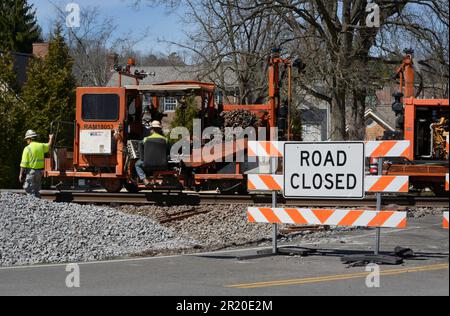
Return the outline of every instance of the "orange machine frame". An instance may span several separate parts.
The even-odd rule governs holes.
[[[53,170],[53,158],[46,158],[45,177],[111,180],[111,186],[114,187],[115,180],[131,180],[130,170],[125,170],[124,146],[127,135],[123,128],[127,118],[127,95],[136,93],[139,99],[139,91],[146,88],[138,84],[145,74],[132,75],[129,67],[124,71],[119,71],[119,87],[94,87],[77,89],[75,133],[73,160],[73,164],[65,170]],[[224,111],[240,110],[244,109],[256,113],[266,111],[270,114],[269,127],[277,127],[278,110],[281,105],[280,86],[280,65],[285,65],[289,75],[288,98],[289,105],[292,96],[291,91],[292,64],[290,60],[281,58],[278,50],[274,50],[269,62],[269,99],[266,105],[226,105],[222,107],[214,103],[214,96],[216,88],[215,84],[193,81],[178,81],[155,84],[153,86],[167,87],[170,92],[171,86],[182,85],[194,85],[200,87],[200,91],[196,90],[202,98],[202,128],[208,127],[217,113]],[[84,122],[82,116],[82,100],[84,94],[117,94],[120,98],[120,111],[118,120],[114,122]],[[83,155],[79,153],[80,137],[80,131],[87,129],[106,129],[119,132],[116,153],[108,157],[97,157],[93,155]],[[214,164],[202,162],[191,166],[199,169],[193,180],[198,184],[203,181],[218,180],[228,180],[241,181],[245,180],[240,164],[236,163],[235,174],[215,174],[214,169]],[[97,163],[105,165],[105,158],[107,167],[115,167],[115,172],[104,173],[82,170],[90,167],[94,167]],[[136,79],[136,86],[128,86],[122,87],[122,75]],[[153,98],[153,105],[155,109],[159,109],[159,100],[157,94]],[[246,148],[241,148],[239,144],[234,144],[233,154]],[[288,140],[290,132],[290,119],[288,115]]]
[[[280,65],[285,65],[288,70],[288,103],[291,104],[292,96],[292,65],[291,60],[281,58],[279,51],[274,51],[272,57],[269,61],[268,83],[269,95],[268,104],[248,105],[224,105],[224,111],[245,110],[249,111],[253,113],[258,113],[262,111],[266,111],[270,114],[269,127],[277,127],[277,111],[281,104],[280,89]],[[290,118],[288,115],[288,128],[287,135],[289,141],[290,139],[291,129]]]
[[[412,161],[415,160],[415,127],[417,108],[422,107],[428,107],[426,108],[435,107],[449,107],[449,99],[424,99],[408,98],[404,100],[405,116],[405,131],[404,129],[405,136],[405,140],[409,140],[411,142],[411,146],[409,154],[407,158]]]
[[[415,93],[415,78],[413,56],[409,54],[404,57],[402,65],[397,69],[397,73],[400,80],[400,91],[404,94],[403,101],[405,114],[404,135],[404,139],[410,141],[411,145],[409,154],[406,158],[411,161],[415,161],[415,132],[417,109],[420,107],[449,107],[449,99],[417,99]],[[442,161],[442,165],[430,164],[413,164],[415,165],[405,164],[401,165],[395,164],[389,167],[388,174],[393,175],[406,175],[430,182],[441,182],[442,178],[449,172],[448,161]]]
[[[116,130],[119,131],[120,137],[124,137],[123,124],[126,118],[127,113],[126,104],[126,99],[127,91],[131,91],[124,88],[112,88],[97,87],[93,88],[77,88],[76,105],[76,115],[73,160],[73,171],[54,171],[52,167],[51,157],[46,159],[45,177],[76,177],[80,178],[119,179],[123,179],[127,177],[124,171],[124,146],[123,142],[117,142],[117,146],[116,155],[111,155],[108,157],[90,157],[80,154],[79,150],[80,140],[80,131],[92,129],[108,129],[112,131]],[[119,116],[117,121],[107,122],[85,121],[82,118],[82,97],[87,94],[117,94],[119,97]],[[76,171],[77,168],[91,167],[98,162],[104,163],[106,158],[108,166],[115,166],[115,173],[100,173]]]
[[[404,134],[405,140],[409,140],[411,143],[411,150],[407,158],[412,161],[414,159],[415,145],[414,147],[415,139],[415,131],[416,111],[418,107],[449,107],[449,99],[418,99],[415,95],[415,78],[413,58],[411,54],[405,55],[405,57],[401,66],[397,70],[400,80],[400,90],[404,95],[404,100],[403,98],[405,113],[405,119]]]

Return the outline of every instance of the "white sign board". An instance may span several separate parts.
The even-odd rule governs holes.
[[[317,142],[313,143],[301,142],[286,142],[284,150],[284,196],[287,198],[322,198],[329,199],[333,198],[340,199],[362,199],[365,195],[365,187],[364,183],[365,175],[365,146],[364,142]]]
[[[110,155],[112,152],[112,138],[111,134],[112,134],[111,130],[80,130],[80,153],[84,155]]]

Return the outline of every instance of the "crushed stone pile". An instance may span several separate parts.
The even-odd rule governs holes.
[[[191,247],[189,243],[177,237],[173,229],[164,227],[147,217],[123,213],[113,208],[51,202],[37,199],[33,197],[8,193],[1,193],[0,198],[0,265],[5,266],[50,263],[80,262],[101,260],[137,254],[148,251],[163,249],[181,249]]]
[[[162,206],[150,205],[141,207],[129,206],[121,206],[120,210],[127,213],[147,216],[155,220],[165,215],[188,211],[205,211],[206,213],[197,215],[180,221],[169,222],[164,224],[177,232],[181,238],[189,240],[204,249],[212,250],[258,242],[271,238],[271,225],[250,223],[249,224],[246,212],[247,207],[243,205],[212,205],[190,206]]]
[[[121,211],[132,214],[136,214],[149,217],[156,221],[160,218],[169,215],[189,211],[199,211],[204,213],[178,221],[169,222],[164,224],[177,232],[181,238],[189,240],[201,249],[210,251],[239,246],[254,244],[263,246],[270,245],[272,236],[272,225],[268,224],[249,223],[246,212],[247,206],[243,205],[212,205],[190,206],[162,206],[150,205],[141,207],[129,206],[124,206],[120,207]],[[332,238],[340,232],[355,230],[354,228],[332,228],[328,231],[317,232],[306,230],[280,237],[280,242],[296,242],[294,241],[311,242],[322,241],[326,239]],[[281,231],[289,225],[279,225]]]
[[[417,207],[413,208],[407,208],[406,210],[408,214],[408,217],[413,218],[421,218],[427,216],[433,215],[438,216],[442,216],[443,213],[449,211],[449,208],[443,208],[423,207]]]
[[[161,206],[157,205],[135,206],[122,206],[115,208],[62,203],[54,203],[27,196],[5,193],[0,193],[0,266],[27,265],[32,264],[78,262],[102,260],[126,256],[189,253],[193,251],[210,251],[254,244],[262,246],[270,245],[272,230],[271,225],[248,223],[245,205]],[[345,241],[345,233],[356,228],[332,228],[325,231],[303,230],[279,237],[281,242],[315,243],[319,244],[334,241]],[[419,218],[430,215],[440,215],[449,209],[439,209],[431,208],[406,208],[409,217]],[[200,214],[180,220],[158,223],[169,215],[176,215],[196,211]],[[285,229],[286,225],[280,225],[280,229]]]
[[[225,128],[226,127],[230,127],[235,128],[239,127],[244,129],[250,127],[256,127],[256,124],[258,120],[257,116],[249,111],[245,110],[236,110],[234,111],[224,112],[220,115],[223,119]]]

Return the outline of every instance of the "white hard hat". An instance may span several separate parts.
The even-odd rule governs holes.
[[[157,128],[161,129],[162,127],[161,123],[158,121],[153,121],[151,124],[151,128]]]
[[[39,135],[36,132],[32,130],[28,130],[25,135],[25,139],[24,137],[25,140],[30,139],[36,138]]]

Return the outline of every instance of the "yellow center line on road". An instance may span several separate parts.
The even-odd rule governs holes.
[[[370,272],[362,272],[360,273],[324,276],[300,279],[282,280],[276,281],[262,282],[243,284],[231,285],[225,287],[229,288],[244,289],[249,289],[269,287],[300,285],[316,283],[336,281],[356,279],[359,278],[365,278],[371,274]],[[449,269],[449,264],[436,264],[438,265],[433,265],[418,267],[381,271],[380,274],[382,276],[389,276],[405,274],[410,273],[414,273],[431,271],[444,270]]]

